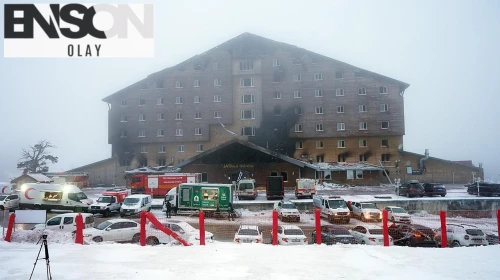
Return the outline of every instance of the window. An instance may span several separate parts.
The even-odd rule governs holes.
[[[366,88],[359,88],[358,90],[358,94],[361,95],[366,95]]]
[[[176,81],[175,84],[175,88],[182,88],[183,86],[181,81]]]
[[[180,128],[176,129],[176,133],[175,136],[183,136],[183,129],[178,129]]]
[[[164,105],[164,99],[162,97],[158,97],[160,98],[157,98],[157,105]]]
[[[340,89],[336,89],[336,96],[343,96],[345,95],[344,93],[344,89],[342,88],[338,88]]]
[[[365,154],[361,154],[360,156],[359,154],[359,161],[362,162],[366,162],[367,160],[367,158]]]
[[[314,75],[314,79],[315,81],[322,80],[323,80],[322,75],[321,73],[315,73]]]
[[[213,63],[213,70],[220,70],[219,65],[219,63]]]
[[[163,137],[164,135],[164,130],[162,129],[158,129],[157,132],[157,137]]]
[[[241,118],[242,120],[255,119],[255,111],[253,110],[242,110],[241,113]]]
[[[301,93],[300,91],[294,91],[294,98],[302,98]]]
[[[143,129],[139,130],[138,138],[139,137],[146,137],[146,134],[144,129]]]
[[[214,102],[221,102],[221,95],[214,95]]]
[[[324,148],[324,145],[323,141],[316,141],[316,148]]]
[[[362,78],[363,76],[361,71],[355,71],[354,74],[355,74],[355,78]]]
[[[346,160],[346,155],[344,154],[339,154],[338,157],[338,162],[345,162]]]
[[[205,173],[201,173],[201,182],[203,183],[207,183],[208,181],[208,173],[204,172]]]
[[[175,105],[176,104],[183,104],[183,98],[181,97],[176,97]]]
[[[315,114],[323,114],[323,107],[315,107]]]
[[[300,124],[295,124],[295,132],[302,132],[302,125]]]
[[[286,171],[282,171],[284,172],[281,172],[281,176],[283,177],[283,181],[286,182],[288,182],[288,173]]]
[[[254,87],[254,79],[252,78],[240,78],[240,87]]]
[[[214,86],[221,86],[221,80],[219,79],[214,79]]]
[[[321,122],[320,124],[316,124],[316,131],[323,131],[323,125]]]
[[[147,147],[145,146],[141,146],[140,149],[140,153],[147,153]]]
[[[324,162],[324,156],[322,155],[317,155],[316,158],[316,162]]]
[[[338,140],[338,148],[345,148],[346,146],[345,145],[345,141],[343,140]]]
[[[241,103],[244,104],[248,104],[255,103],[255,98],[253,94],[251,95],[242,95],[241,98]]]
[[[200,103],[200,96],[194,96],[194,103]]]
[[[278,172],[274,171],[271,171],[270,174],[270,176],[278,176]]]
[[[255,127],[242,127],[241,130],[241,135],[244,136],[255,136]]]
[[[195,135],[202,135],[202,131],[201,128],[195,128]]]
[[[387,112],[388,110],[388,104],[380,104],[380,112]]]
[[[367,122],[360,122],[359,125],[359,130],[367,130]]]
[[[275,117],[276,116],[281,116],[281,108],[278,104],[276,107],[275,105],[273,112]]]
[[[295,57],[292,59],[292,63],[295,65],[300,65],[301,63],[301,62],[300,58],[295,58]]]
[[[62,218],[63,217],[56,217],[51,219],[47,222],[48,227],[49,226],[60,225]]]
[[[359,111],[360,113],[367,112],[367,108],[366,105],[359,105]]]
[[[159,153],[165,153],[166,151],[166,146],[165,145],[161,145],[159,148]]]
[[[145,115],[143,114],[139,114],[139,121],[145,121],[146,119],[145,120]]]
[[[345,123],[337,123],[337,131],[344,131],[345,129]]]
[[[214,118],[221,118],[221,114],[220,111],[214,111]]]
[[[164,120],[164,114],[162,113],[157,113],[157,120],[159,121]]]
[[[278,59],[274,59],[273,62],[273,67],[277,67],[280,66],[280,60]]]
[[[182,112],[178,112],[177,111],[175,120],[182,120],[183,119]]]
[[[344,107],[342,104],[341,106],[337,106],[337,113],[344,113],[345,111],[344,112]]]
[[[127,100],[121,100],[121,107],[126,107],[128,103]]]
[[[120,122],[127,122],[127,116],[123,115],[120,117]]]
[[[193,83],[193,87],[200,87],[200,81],[198,80],[194,80]]]
[[[120,137],[123,138],[127,138],[128,134],[127,131],[121,131]]]
[[[297,142],[296,143],[296,149],[303,149],[303,142],[301,141]]]
[[[363,179],[363,170],[355,170],[355,178],[358,179]]]
[[[299,74],[297,74],[293,76],[293,81],[296,82],[300,82],[301,80],[301,75]]]
[[[195,117],[193,118],[197,119],[201,119],[201,112],[195,112]]]
[[[281,99],[281,92],[279,92],[275,91],[274,93],[274,97],[272,98],[277,99]]]
[[[197,144],[196,152],[203,152],[203,144]]]
[[[343,79],[344,77],[344,72],[342,71],[336,71],[335,74],[335,79]]]
[[[367,140],[363,139],[361,140],[359,140],[359,147],[367,147]]]
[[[389,162],[390,160],[390,154],[382,154],[381,157],[381,161],[384,162]]]
[[[303,111],[302,113],[302,108],[300,107],[295,107],[294,110],[295,114],[298,115],[302,115]]]
[[[157,162],[158,166],[166,166],[166,159],[162,158],[164,159],[157,159]]]
[[[246,71],[253,70],[253,61],[241,61],[240,64],[240,71]]]
[[[179,152],[184,152],[184,145],[178,145],[177,150]]]
[[[146,100],[144,99],[140,99],[139,102],[139,106],[145,106],[146,104]]]
[[[382,121],[381,124],[381,129],[388,129],[389,127],[389,121]]]
[[[380,86],[379,89],[379,93],[382,94],[386,94],[388,93],[387,88],[386,86]]]
[[[387,139],[382,139],[381,142],[381,147],[389,147],[389,140]]]
[[[315,92],[315,97],[323,97],[322,90],[320,89],[316,89]]]

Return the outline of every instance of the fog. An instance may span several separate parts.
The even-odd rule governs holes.
[[[7,181],[21,174],[15,167],[23,149],[39,141],[46,138],[58,147],[52,153],[59,157],[59,162],[50,166],[50,171],[64,171],[110,157],[112,148],[107,142],[107,105],[101,99],[155,72],[190,58],[242,33],[247,32],[294,45],[411,84],[405,93],[405,123],[404,150],[420,153],[429,148],[430,156],[452,160],[473,160],[475,165],[482,162],[487,178],[500,182],[500,152],[497,147],[500,136],[498,121],[500,63],[500,1],[268,1],[146,1],[155,4],[155,57],[151,59],[81,59],[75,58],[53,59],[0,59],[0,109],[0,181]],[[0,24],[3,31],[3,19]]]

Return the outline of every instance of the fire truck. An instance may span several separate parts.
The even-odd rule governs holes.
[[[168,173],[166,174],[133,174],[131,177],[131,181],[130,186],[131,190],[131,194],[149,194],[155,197],[163,197],[167,194],[169,190],[183,183],[201,183],[201,173]]]

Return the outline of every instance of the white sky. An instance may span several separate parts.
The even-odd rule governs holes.
[[[497,120],[500,86],[497,80],[500,75],[500,38],[500,2],[493,1],[254,1],[146,1],[155,4],[155,59],[0,59],[0,181],[6,181],[20,174],[16,167],[22,149],[42,139],[49,140],[59,147],[53,151],[60,161],[51,167],[51,171],[63,171],[109,157],[112,149],[107,143],[107,105],[101,99],[154,72],[173,65],[211,48],[244,32],[249,32],[275,40],[295,45],[410,84],[405,93],[405,111],[406,133],[404,140],[404,149],[422,154],[427,147],[431,156],[452,160],[473,160],[475,164],[484,163],[487,178],[500,181],[500,151],[496,147],[500,134]],[[143,1],[129,1],[136,4]],[[0,8],[3,18],[3,4]],[[0,26],[3,31],[3,19]]]

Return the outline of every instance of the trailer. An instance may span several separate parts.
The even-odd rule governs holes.
[[[228,213],[230,206],[233,203],[232,184],[204,184],[206,183],[190,184],[181,184],[177,187],[171,190],[165,197],[163,208],[163,211],[166,211],[166,205],[167,201],[170,202],[173,212],[179,214],[192,214],[201,211],[206,212],[208,216],[218,213]]]
[[[162,197],[166,195],[171,189],[176,187],[180,184],[185,183],[201,183],[201,173],[178,173],[156,174],[140,174],[133,174],[131,178],[130,189],[131,187],[131,194],[148,194],[154,197]]]
[[[267,176],[266,179],[266,194],[267,200],[276,199],[280,199],[280,200],[284,198],[284,181],[282,176]]]

